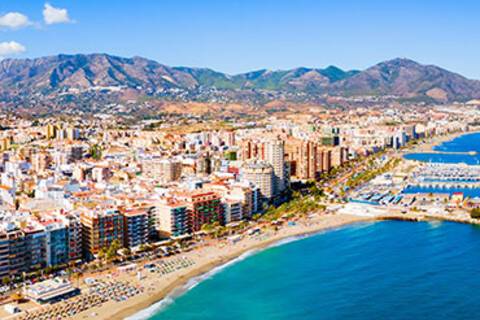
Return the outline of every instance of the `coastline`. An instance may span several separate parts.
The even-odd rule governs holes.
[[[314,235],[324,231],[362,222],[373,222],[389,220],[418,221],[439,220],[475,224],[480,224],[470,219],[457,219],[441,215],[433,215],[426,213],[413,213],[401,214],[394,212],[385,212],[387,213],[374,216],[365,216],[352,214],[338,213],[329,214],[313,213],[307,218],[302,218],[294,225],[284,225],[274,231],[270,229],[258,236],[244,236],[241,240],[235,243],[225,240],[207,241],[191,251],[179,255],[194,261],[194,265],[181,269],[160,277],[158,274],[149,273],[142,265],[148,261],[137,264],[138,268],[134,271],[129,273],[118,272],[117,267],[94,276],[98,278],[109,278],[128,282],[144,289],[142,293],[127,300],[120,302],[109,301],[99,306],[91,308],[70,318],[75,320],[86,319],[123,319],[133,316],[135,320],[137,314],[140,319],[148,318],[157,313],[162,304],[170,302],[170,298],[174,298],[188,290],[190,286],[186,287],[192,280],[196,281],[200,277],[201,282],[203,274],[208,277],[217,268],[221,268],[245,254],[252,253],[280,244],[287,239]],[[413,147],[404,153],[418,153],[427,152],[443,142],[450,141],[460,136],[480,132],[480,131],[455,132],[436,137]],[[176,257],[162,259],[168,261]],[[143,274],[139,278],[137,271]]]
[[[398,221],[421,222],[434,220],[476,225],[480,222],[464,219],[457,219],[439,215],[423,214],[412,214],[414,213],[400,214],[393,213],[373,217],[339,214],[319,217],[324,222],[307,228],[301,228],[292,232],[279,233],[278,235],[261,242],[239,248],[227,255],[220,254],[217,259],[198,266],[186,273],[179,276],[175,279],[166,283],[152,294],[147,296],[141,295],[130,300],[123,302],[119,310],[113,311],[108,308],[100,307],[94,319],[112,319],[117,320],[129,318],[159,303],[164,299],[172,295],[176,296],[175,291],[181,288],[187,284],[189,280],[194,279],[234,260],[249,252],[255,252],[267,249],[284,240],[294,237],[312,236],[321,232],[365,222]],[[85,319],[87,318],[78,316],[73,319]],[[156,314],[156,308],[153,310]],[[148,317],[153,316],[150,313]]]
[[[289,227],[284,227],[276,234],[264,240],[244,243],[242,246],[232,245],[229,244],[230,250],[226,253],[217,247],[218,253],[215,257],[203,259],[196,265],[192,268],[184,271],[176,272],[170,277],[157,284],[155,291],[149,294],[145,293],[126,301],[122,302],[121,306],[110,302],[98,308],[88,310],[88,314],[95,315],[91,317],[82,312],[72,319],[123,319],[133,316],[146,309],[160,302],[180,288],[187,284],[189,280],[200,276],[207,273],[217,267],[224,265],[248,252],[263,250],[283,240],[293,237],[309,236],[326,230],[338,228],[347,225],[362,222],[372,222],[390,220],[415,221],[424,221],[434,219],[463,223],[468,223],[472,224],[472,221],[467,221],[455,219],[450,219],[444,216],[438,216],[411,214],[401,215],[394,213],[380,216],[370,217],[338,214],[326,216],[320,216],[318,221],[312,225],[289,230]],[[434,147],[463,135],[477,133],[480,131],[472,131],[470,132],[455,132],[431,139],[429,142],[418,145],[413,148],[407,153],[419,153],[433,151]],[[242,244],[244,240],[238,243]]]
[[[142,294],[124,302],[120,305],[115,303],[115,312],[109,307],[110,303],[105,304],[96,310],[95,309],[89,310],[90,315],[94,310],[97,314],[91,318],[81,314],[77,315],[74,319],[112,319],[119,320],[134,316],[139,313],[159,303],[164,299],[175,293],[175,291],[183,287],[190,280],[200,276],[209,272],[236,259],[249,252],[254,252],[263,250],[275,245],[283,240],[294,237],[312,236],[321,232],[359,223],[366,222],[397,221],[403,221],[418,222],[436,220],[469,224],[479,224],[471,221],[449,218],[445,216],[424,214],[394,214],[386,214],[373,217],[339,214],[324,216],[320,217],[318,223],[310,226],[301,226],[297,229],[289,231],[287,226],[276,235],[265,240],[236,248],[227,254],[221,251],[216,259],[209,261],[197,266],[185,273],[180,274],[176,277],[158,287],[153,293],[148,295]]]
[[[470,131],[461,131],[445,134],[447,135],[437,136],[429,139],[429,141],[415,146],[410,150],[408,150],[404,153],[424,153],[435,152],[434,147],[438,146],[446,142],[451,141],[461,136],[473,134],[480,133],[480,130],[474,130]],[[443,151],[439,153],[448,153],[447,151]]]
[[[182,288],[190,280],[207,273],[215,268],[226,264],[249,252],[253,252],[263,250],[268,248],[283,240],[294,237],[310,236],[326,230],[334,229],[348,225],[363,222],[373,222],[379,220],[375,218],[350,215],[335,215],[325,215],[319,216],[308,224],[299,223],[297,226],[286,226],[282,228],[277,232],[269,237],[258,240],[247,238],[233,245],[228,245],[222,246],[220,241],[216,246],[202,248],[186,253],[184,256],[192,258],[198,258],[196,264],[191,268],[179,270],[164,278],[157,279],[153,278],[142,281],[146,288],[149,284],[153,283],[156,288],[150,292],[147,290],[142,294],[120,303],[114,302],[109,302],[76,315],[71,319],[113,319],[118,320],[133,316],[138,313],[160,302],[178,289]],[[134,275],[130,275],[132,281],[135,277]]]

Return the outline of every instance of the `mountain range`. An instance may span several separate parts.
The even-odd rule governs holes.
[[[260,70],[234,75],[230,75],[206,68],[172,67],[141,57],[124,58],[105,54],[80,54],[68,55],[59,55],[30,59],[5,59],[0,62],[0,103],[11,107],[17,104],[27,107],[32,104],[51,103],[79,103],[83,104],[116,103],[141,99],[164,99],[188,101],[199,101],[264,103],[274,99],[307,99],[311,100],[324,95],[349,96],[367,95],[382,96],[393,96],[403,99],[424,99],[439,102],[463,101],[480,97],[480,81],[468,79],[460,75],[433,65],[424,65],[411,60],[398,58],[380,63],[361,71],[357,70],[346,71],[334,66],[321,69],[301,67],[289,70]]]

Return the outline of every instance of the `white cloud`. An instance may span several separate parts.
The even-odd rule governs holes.
[[[26,48],[21,44],[17,42],[13,41],[8,41],[10,42],[0,42],[0,57],[3,57],[22,53],[26,51]]]
[[[18,12],[10,12],[0,16],[0,29],[17,29],[19,28],[26,27],[32,24],[27,16]]]
[[[45,3],[43,13],[44,20],[47,25],[53,24],[64,23],[68,23],[73,21],[69,17],[67,9],[54,7],[48,3]]]

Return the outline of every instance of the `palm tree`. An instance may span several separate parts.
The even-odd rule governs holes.
[[[131,251],[130,248],[126,247],[122,249],[122,254],[127,257],[131,255]]]
[[[97,258],[100,262],[101,261],[106,257],[106,252],[105,248],[101,248],[97,254]]]
[[[5,284],[5,286],[10,284],[11,280],[12,279],[8,276],[6,276],[2,278],[2,282],[4,286]]]
[[[79,271],[79,272],[72,273],[74,274],[72,275],[73,277],[77,282],[77,287],[79,287],[79,281],[82,275],[82,272]]]

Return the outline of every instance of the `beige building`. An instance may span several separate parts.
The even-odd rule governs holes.
[[[32,168],[35,172],[40,173],[45,171],[49,166],[51,162],[51,159],[48,153],[44,152],[40,152],[32,155]]]
[[[288,185],[288,171],[284,159],[285,155],[284,150],[284,142],[280,140],[274,140],[268,141],[265,145],[265,160],[272,165],[273,169],[273,173],[274,177],[273,182],[273,194],[278,195],[286,189]]]
[[[274,196],[274,171],[272,165],[267,162],[263,161],[254,161],[246,163],[243,169],[243,176],[244,180],[248,181],[256,185],[260,190],[261,195],[264,199],[269,200]]]
[[[176,237],[183,236],[192,232],[190,213],[185,202],[181,201],[176,201],[172,199],[162,199],[155,207],[156,218],[155,221],[155,228],[161,238],[164,237]]]
[[[47,139],[52,139],[56,137],[56,133],[57,129],[54,125],[48,123],[45,129],[45,135]]]
[[[168,159],[154,159],[143,161],[142,166],[142,171],[145,176],[158,180],[162,183],[166,183],[179,180],[182,174],[182,164],[180,161]]]

